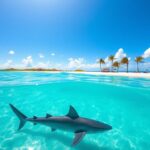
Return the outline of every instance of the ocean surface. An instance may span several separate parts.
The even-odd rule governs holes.
[[[84,150],[150,150],[150,79],[122,77],[87,75],[68,73],[56,73],[22,72],[0,72],[0,150],[69,150],[71,149]],[[56,116],[62,115],[66,115],[70,105],[74,106],[80,116],[90,118],[104,122],[112,126],[114,128],[107,132],[95,134],[87,134],[81,142],[80,144],[73,148],[70,146],[75,134],[57,130],[52,133],[50,128],[45,126],[28,123],[19,131],[17,131],[19,120],[9,107],[9,103],[13,104],[29,117],[35,116],[45,116],[46,113]]]

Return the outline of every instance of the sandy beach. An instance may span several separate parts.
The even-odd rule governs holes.
[[[51,73],[55,73],[53,74],[58,73],[67,73],[82,74],[96,75],[111,76],[122,76],[126,77],[141,78],[150,78],[150,73],[138,73],[128,72],[130,73],[122,72],[96,72],[84,71],[78,72],[80,71],[7,71],[10,72],[38,72]]]
[[[142,78],[150,78],[150,73],[132,73],[118,72],[71,72],[69,73],[83,74],[98,75],[113,76],[123,76],[127,77]]]

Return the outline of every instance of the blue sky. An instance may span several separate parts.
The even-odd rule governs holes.
[[[147,50],[145,62],[149,61],[150,53],[149,46],[150,48],[150,1],[148,0],[20,0],[1,0],[0,3],[0,67],[13,66],[30,66],[57,67],[66,68],[67,66],[74,67],[81,64],[81,68],[90,68],[94,70],[98,69],[96,63],[96,59],[102,57],[104,59],[111,54],[116,54],[119,48],[123,48],[120,55],[122,56],[126,55],[131,58],[131,69],[133,69],[134,65],[133,61],[135,56],[142,55]],[[38,57],[41,55],[45,56],[42,58]],[[14,51],[13,55],[10,51]]]

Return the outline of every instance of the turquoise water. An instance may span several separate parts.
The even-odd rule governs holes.
[[[68,150],[72,149],[83,150],[146,150],[150,149],[150,79],[138,78],[116,77],[104,76],[88,75],[65,73],[59,73],[13,72],[0,72],[0,150],[28,150]],[[68,112],[69,104],[73,105],[76,109],[80,116],[86,117],[105,122],[113,126],[113,129],[107,132],[96,134],[92,134],[86,135],[82,142],[74,148],[71,148],[71,143],[74,136],[73,133],[64,132],[59,130],[52,133],[48,127],[37,125],[35,126],[28,122],[21,131],[17,132],[18,125],[19,121],[8,105],[9,103],[13,104],[25,114],[30,117],[34,115],[43,116],[47,113],[54,115],[64,115]]]

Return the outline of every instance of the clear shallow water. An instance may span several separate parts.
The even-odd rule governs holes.
[[[68,150],[72,149],[85,150],[148,150],[150,147],[150,79],[138,78],[116,77],[75,74],[63,73],[55,73],[9,72],[0,72],[0,150],[12,150],[10,149],[19,150]],[[71,148],[70,145],[74,136],[73,133],[58,131],[52,133],[50,129],[47,127],[39,125],[34,126],[28,122],[21,131],[17,132],[18,125],[19,121],[9,107],[9,103],[13,104],[21,110],[25,114],[30,117],[34,115],[43,116],[47,113],[54,115],[64,115],[68,112],[69,104],[73,105],[76,109],[80,116],[91,118],[105,122],[113,126],[113,130],[100,134],[86,135],[82,142],[74,148]]]

